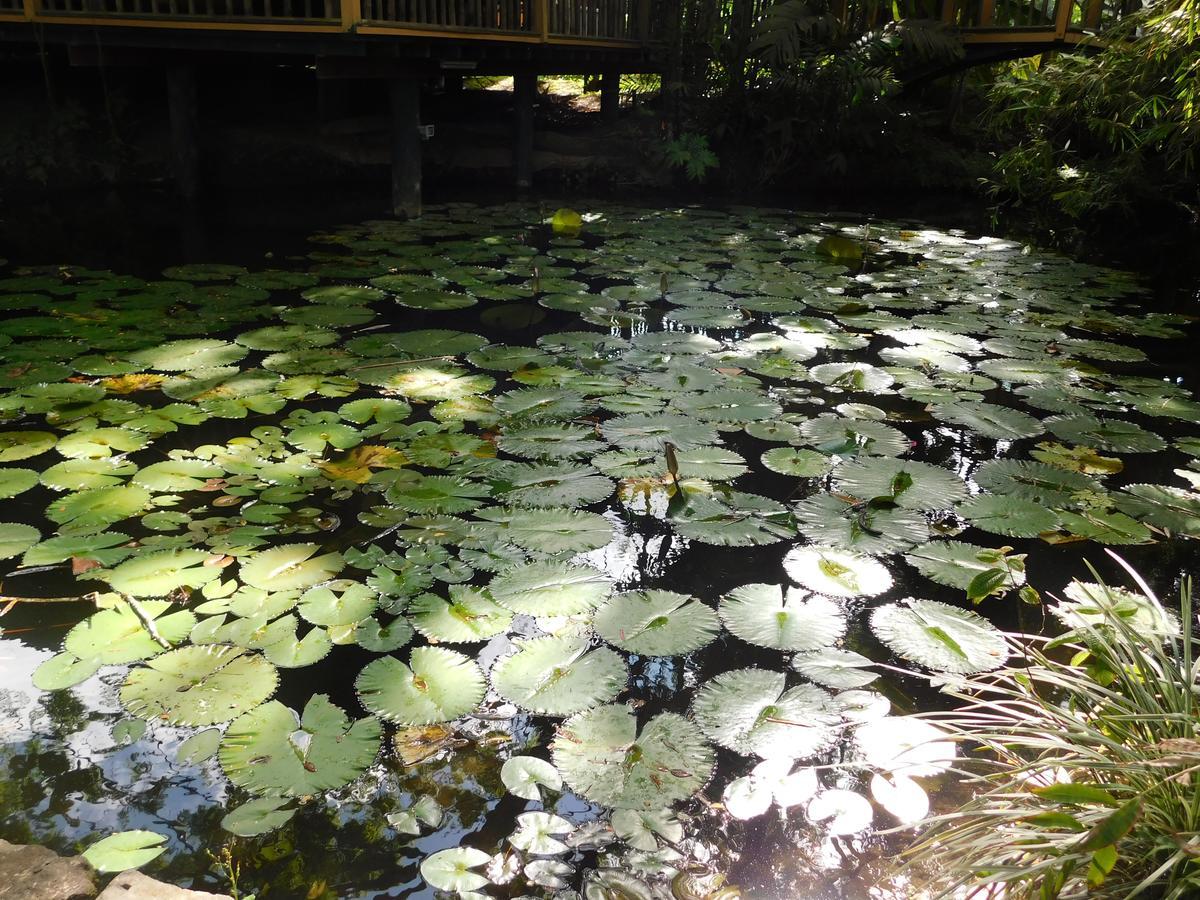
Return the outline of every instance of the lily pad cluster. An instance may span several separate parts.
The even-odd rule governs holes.
[[[711,785],[719,747],[753,767],[724,788],[724,806],[737,817],[802,805],[814,826],[845,835],[869,827],[877,807],[907,822],[924,792],[913,780],[944,768],[871,756],[888,728],[916,733],[872,685],[884,660],[955,676],[1003,666],[1009,643],[971,604],[1011,594],[1033,601],[1025,558],[1037,548],[1078,541],[1115,545],[1200,537],[1200,402],[1155,371],[1130,336],[1149,342],[1184,336],[1182,317],[1136,310],[1130,278],[1000,242],[876,223],[865,233],[782,212],[610,209],[587,216],[583,233],[554,234],[525,206],[433,208],[420,223],[370,222],[314,235],[311,253],[284,270],[188,263],[146,279],[74,267],[0,273],[0,491],[26,521],[0,524],[0,556],[20,568],[71,571],[98,609],[75,625],[33,679],[44,690],[69,689],[107,666],[126,666],[119,697],[130,716],[194,730],[180,759],[213,759],[249,799],[225,818],[228,830],[250,836],[283,826],[310,797],[348,786],[383,758],[401,758],[414,729],[445,729],[431,753],[453,753],[451,736],[476,717],[544,718],[549,740],[508,756],[501,777],[510,793],[543,806],[564,789],[611,810],[612,839],[672,870],[681,828],[672,809]],[[547,889],[576,876],[564,853],[597,842],[545,808],[525,813],[500,855],[465,847],[433,854],[421,868],[431,886],[468,895],[494,881],[515,854],[524,879]],[[723,668],[667,706],[639,711],[635,670],[649,658],[687,658],[719,646]],[[778,564],[699,596],[676,588],[669,562],[690,549],[735,560],[746,547],[777,553]],[[314,666],[353,685],[360,711],[315,693],[296,709],[271,697],[290,670]],[[872,802],[810,769],[848,741],[860,746],[853,763],[872,775]],[[1169,454],[1178,478],[1164,485],[1127,478],[1146,454]],[[1087,614],[1082,586],[1059,612],[1071,624]],[[437,826],[441,810],[402,819],[406,834]],[[831,238],[866,252],[829,256]],[[742,652],[775,660],[767,669],[742,663]],[[924,731],[902,748],[941,743]]]

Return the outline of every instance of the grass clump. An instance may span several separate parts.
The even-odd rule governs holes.
[[[976,898],[1184,898],[1200,896],[1200,742],[1197,738],[1196,662],[1190,578],[1182,583],[1180,618],[1167,611],[1136,572],[1118,558],[1134,579],[1140,594],[1100,584],[1059,602],[1054,611],[1071,629],[1055,640],[1023,638],[1013,654],[1023,662],[998,671],[966,677],[946,689],[965,704],[957,710],[929,717],[974,750],[963,770],[977,792],[957,810],[929,818],[921,840],[908,852],[907,861],[915,869],[937,873],[936,895]]]

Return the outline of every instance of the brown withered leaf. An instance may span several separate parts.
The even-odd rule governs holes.
[[[372,469],[396,469],[408,464],[408,459],[401,451],[381,445],[362,445],[323,461],[319,465],[323,474],[332,480],[348,480],[359,484],[367,482],[370,478]]]
[[[157,388],[166,380],[166,376],[153,374],[128,374],[124,375],[114,376],[101,379],[99,383],[111,394],[127,394],[142,390],[147,390]]]
[[[94,569],[102,567],[102,563],[94,559],[83,557],[73,556],[71,562],[72,574],[78,576]]]
[[[402,729],[394,736],[393,741],[397,754],[405,766],[413,766],[425,761],[446,748],[465,745],[466,741],[456,737],[452,729],[443,725],[431,725]]]

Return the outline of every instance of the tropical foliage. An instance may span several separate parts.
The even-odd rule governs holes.
[[[995,200],[1018,207],[1029,217],[1062,216],[1069,231],[1089,233],[1133,215],[1166,217],[1166,221],[1195,222],[1200,204],[1196,189],[1197,152],[1200,148],[1200,114],[1197,110],[1198,30],[1200,26],[1200,7],[1192,0],[1156,0],[1106,28],[1103,41],[1093,54],[1053,54],[1017,63],[995,80],[990,93],[990,127],[1003,144],[988,187]]]

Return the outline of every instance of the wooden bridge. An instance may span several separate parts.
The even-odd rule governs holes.
[[[514,164],[517,186],[528,186],[532,176],[533,112],[538,74],[598,74],[602,77],[601,109],[611,116],[617,108],[620,73],[660,72],[665,61],[655,0],[0,0],[0,42],[66,46],[72,65],[140,65],[166,68],[177,173],[184,196],[196,193],[197,150],[196,66],[217,64],[235,54],[254,54],[257,60],[313,63],[318,79],[388,79],[391,97],[393,206],[398,214],[416,215],[420,208],[420,84],[431,77],[494,74],[514,75]],[[965,65],[1071,47],[1103,30],[1141,0],[894,0],[834,0],[844,21],[854,27],[880,25],[894,17],[941,21],[959,32],[966,48]],[[759,13],[773,0],[753,0]]]

